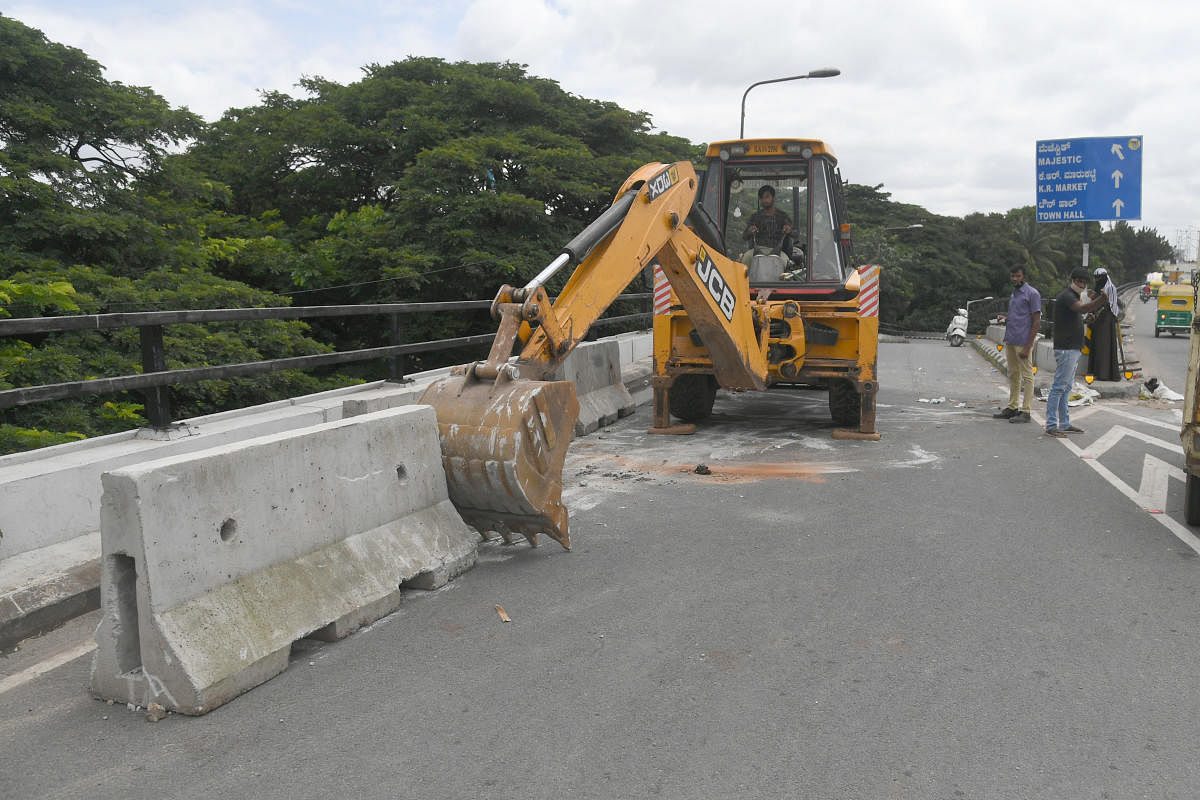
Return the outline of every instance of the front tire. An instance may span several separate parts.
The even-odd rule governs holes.
[[[835,380],[830,383],[829,392],[829,408],[833,422],[840,427],[857,429],[860,423],[861,409],[861,396],[851,382],[843,380]]]
[[[702,374],[689,373],[679,376],[671,386],[668,392],[670,414],[686,423],[696,423],[708,418],[712,410],[718,385],[714,376]]]

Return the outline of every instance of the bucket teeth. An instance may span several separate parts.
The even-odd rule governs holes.
[[[535,546],[540,533],[545,533],[569,550],[568,512],[561,502],[563,464],[580,409],[571,381],[546,382],[519,380],[495,384],[479,382],[468,374],[441,379],[427,387],[420,402],[433,406],[437,414],[449,496],[466,523],[477,529],[487,540],[489,531],[497,532],[509,544],[517,532]]]

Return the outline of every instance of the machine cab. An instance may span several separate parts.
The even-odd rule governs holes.
[[[820,141],[795,139],[755,139],[713,143],[706,153],[707,162],[697,199],[718,231],[726,255],[747,265],[752,288],[774,288],[772,294],[821,295],[837,291],[849,276],[853,259],[840,178],[833,153]]]

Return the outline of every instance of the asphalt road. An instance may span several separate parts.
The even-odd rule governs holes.
[[[1126,325],[1130,324],[1131,316],[1136,345],[1137,357],[1142,363],[1143,374],[1148,378],[1155,377],[1175,391],[1182,394],[1184,390],[1190,341],[1188,336],[1165,333],[1158,338],[1154,337],[1154,324],[1157,307],[1154,299],[1145,303],[1131,295],[1126,305]]]
[[[823,393],[800,391],[719,395],[713,420],[693,437],[650,437],[648,408],[572,445],[565,474],[574,548],[484,545],[480,565],[438,592],[410,594],[400,611],[339,643],[298,642],[288,671],[204,717],[147,722],[142,713],[90,699],[86,655],[24,680],[12,660],[0,701],[0,797],[7,798],[431,798],[1193,798],[1200,787],[1199,697],[1191,672],[1200,657],[1195,621],[1199,541],[1181,524],[1177,404],[1106,402],[1076,409],[1071,419],[1088,432],[1066,441],[1044,437],[1038,424],[1013,425],[990,417],[1007,392],[1004,379],[970,348],[916,341],[881,345],[880,442],[833,441]],[[86,640],[87,620],[55,640],[33,643],[17,658],[46,660]]]

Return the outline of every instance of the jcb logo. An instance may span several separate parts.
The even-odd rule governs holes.
[[[731,323],[735,308],[735,298],[725,279],[705,249],[701,248],[697,256],[696,269],[697,274],[701,281],[707,288],[720,310]]]

